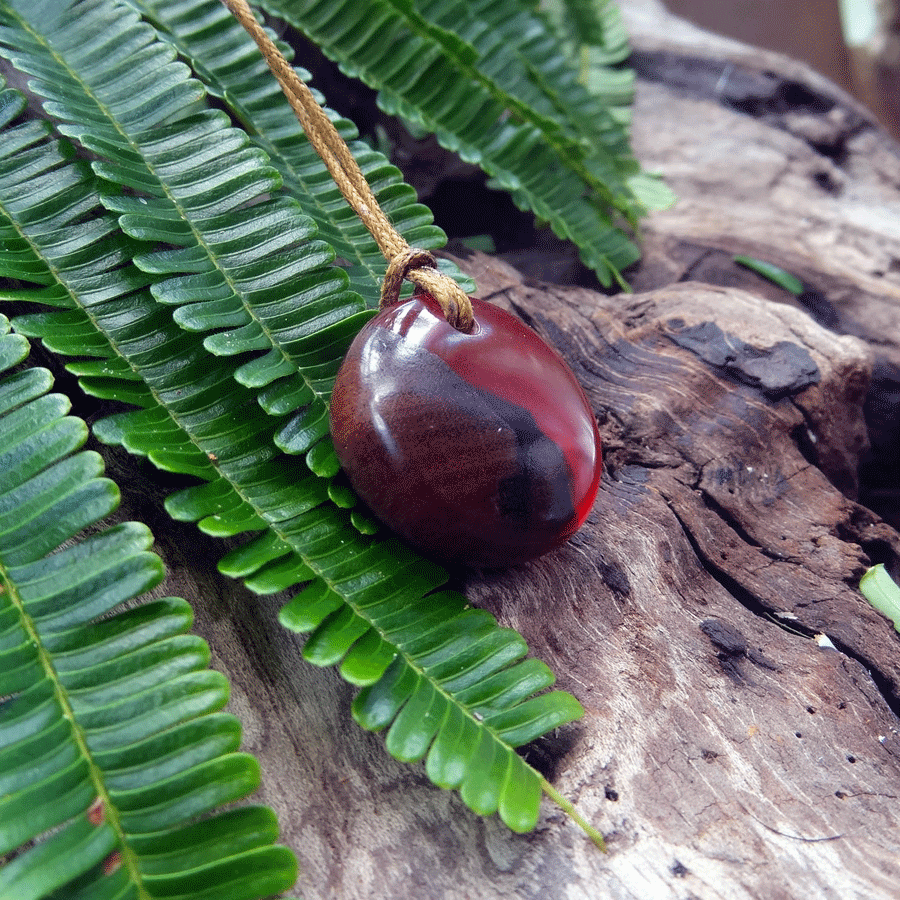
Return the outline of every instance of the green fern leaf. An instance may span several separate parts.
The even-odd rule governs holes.
[[[241,130],[231,127],[223,114],[197,108],[205,90],[184,65],[172,60],[173,49],[131,11],[106,0],[90,0],[77,4],[77,16],[60,16],[47,28],[30,2],[20,1],[6,9],[0,39],[14,63],[34,76],[32,88],[47,99],[47,110],[60,122],[59,129],[100,157],[91,164],[96,174],[116,187],[101,194],[105,206],[118,217],[118,228],[147,247],[145,253],[132,249],[132,257],[147,273],[156,301],[174,307],[175,321],[188,330],[210,332],[203,345],[212,355],[254,355],[234,376],[245,385],[268,389],[266,406],[280,408],[279,402],[301,390],[309,397],[302,421],[324,422],[332,381],[347,345],[369,314],[361,297],[349,291],[346,272],[331,266],[335,250],[315,237],[317,229],[295,201],[281,196],[260,200],[281,187],[281,176]],[[285,426],[277,442],[290,453],[307,454],[326,434],[328,429]],[[337,457],[326,448],[311,459],[317,472],[329,477],[337,473]],[[259,351],[269,351],[266,366],[254,357]],[[156,241],[179,249],[155,250]]]
[[[495,185],[509,191],[516,203],[550,225],[559,236],[573,241],[604,284],[621,281],[620,271],[638,258],[636,246],[613,223],[621,217],[633,222],[638,211],[625,175],[638,171],[633,158],[617,149],[628,145],[621,124],[570,77],[562,79],[548,52],[550,45],[533,43],[541,22],[514,0],[473,5],[459,0],[428,0],[416,5],[393,0],[266,0],[263,5],[309,36],[348,73],[378,89],[381,107],[436,135],[444,146],[486,170]],[[376,39],[366,40],[368,23],[380,23]],[[593,133],[598,126],[605,135],[603,141],[590,141],[584,130]],[[579,96],[574,106],[566,97],[574,88]]]
[[[190,824],[197,817],[247,795],[258,787],[258,767],[252,758],[236,752],[241,735],[236,720],[219,712],[229,695],[223,678],[210,670],[207,644],[187,634],[192,615],[185,601],[169,598],[121,610],[121,605],[156,585],[163,576],[161,561],[148,551],[152,538],[144,526],[128,522],[59,548],[117,507],[118,489],[102,475],[101,458],[92,452],[75,452],[88,435],[85,423],[67,415],[68,400],[49,391],[53,381],[43,369],[9,370],[27,356],[28,343],[0,316],[0,424],[5,446],[0,489],[0,697],[0,854],[17,854],[0,869],[0,896],[6,900],[39,900],[62,888],[95,892],[91,896],[161,896],[202,870],[204,890],[219,897],[253,898],[289,888],[296,878],[296,862],[288,850],[274,845],[278,829],[269,809],[249,806]],[[192,849],[161,860],[152,845],[180,845],[191,831]]]
[[[609,67],[625,62],[630,53],[629,40],[620,11],[614,0],[543,0],[540,5],[541,11],[567,44],[579,52],[586,48],[591,49],[590,60],[594,65],[602,67],[609,72]]]
[[[545,117],[576,140],[581,152],[599,182],[587,184],[634,224],[633,199],[627,185],[627,177],[640,169],[630,149],[627,133],[606,103],[599,103],[596,96],[587,91],[579,79],[579,72],[560,51],[556,35],[541,16],[491,0],[474,0],[464,4],[468,21],[464,30],[478,50],[480,68],[506,92],[515,95],[530,108],[540,110]],[[447,0],[428,0],[422,11],[429,16],[459,23],[460,9],[448,5]]]
[[[248,39],[240,26],[217,0],[181,0],[172,3],[155,0],[131,0],[131,4],[157,27],[190,63],[211,94],[226,101],[255,144],[263,149],[282,177],[284,190],[299,202],[304,212],[315,221],[320,235],[346,264],[351,288],[362,296],[371,309],[377,305],[386,263],[372,236],[342,198],[338,189],[323,167],[319,157],[300,130],[295,117],[254,43]],[[446,242],[443,232],[432,224],[431,211],[416,202],[415,192],[383,155],[357,140],[358,132],[352,122],[326,109],[342,138],[347,142],[377,198],[395,227],[412,246],[435,250]],[[441,267],[472,291],[475,287],[456,267],[442,261]],[[278,44],[288,60],[294,53],[286,44]],[[305,81],[309,74],[298,70]]]
[[[421,559],[394,539],[363,535],[351,524],[351,515],[331,500],[325,481],[276,448],[272,434],[287,420],[264,412],[235,374],[245,363],[229,354],[209,355],[198,337],[174,323],[171,308],[154,300],[148,276],[130,264],[133,238],[116,231],[120,215],[104,208],[91,172],[81,164],[59,165],[56,144],[37,135],[24,150],[18,124],[0,131],[0,161],[14,174],[27,163],[29,175],[18,178],[13,194],[0,181],[0,208],[8,218],[12,247],[26,247],[45,267],[40,283],[57,282],[58,298],[67,295],[71,308],[17,319],[17,323],[65,355],[77,354],[76,367],[108,397],[122,390],[142,407],[105,420],[99,434],[176,471],[198,474],[206,482],[170,497],[169,511],[214,533],[260,532],[246,545],[228,555],[223,564],[261,593],[306,584],[281,617],[288,627],[309,634],[303,653],[316,665],[337,665],[346,679],[370,689],[356,705],[359,720],[368,728],[389,728],[388,748],[403,758],[426,757],[426,771],[441,785],[459,788],[464,800],[478,812],[498,812],[511,828],[528,829],[536,821],[541,783],[537,774],[513,751],[516,746],[581,714],[576,700],[561,691],[533,696],[552,682],[550,671],[524,659],[523,641],[483,612],[468,610],[461,595],[438,591],[448,579],[445,570]],[[67,219],[67,197],[77,192],[95,191],[94,208]],[[38,208],[55,224],[51,231],[33,217],[34,208],[18,197],[42,197]],[[411,713],[429,698],[431,716],[422,723]],[[82,338],[66,343],[66,333],[79,329]],[[372,703],[386,691],[391,705]],[[460,735],[475,743],[460,745]]]

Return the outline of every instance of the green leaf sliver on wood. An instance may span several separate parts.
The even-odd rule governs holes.
[[[738,255],[733,258],[735,262],[753,271],[797,297],[804,292],[803,284],[797,277],[778,266],[770,262],[743,255]]]
[[[871,605],[891,620],[896,630],[900,633],[900,588],[888,573],[883,564],[879,563],[868,569],[860,581],[860,590]]]
[[[257,789],[259,769],[253,757],[237,752],[241,730],[235,718],[220,712],[228,697],[227,681],[210,668],[207,644],[188,633],[193,618],[187,602],[173,597],[126,605],[163,580],[162,563],[149,549],[153,538],[144,526],[130,521],[83,537],[81,532],[115,510],[119,491],[103,474],[102,460],[95,452],[78,450],[88,435],[85,423],[68,415],[68,399],[49,392],[53,378],[42,368],[11,370],[27,356],[28,344],[0,315],[0,569],[0,808],[0,855],[14,854],[0,869],[0,899],[35,900],[46,897],[164,896],[190,888],[193,896],[250,900],[290,888],[296,878],[296,861],[288,849],[275,845],[278,829],[272,810],[254,805],[214,812]]]

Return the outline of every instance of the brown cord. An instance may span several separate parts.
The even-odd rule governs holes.
[[[431,253],[425,250],[407,247],[407,249],[397,254],[389,261],[382,287],[380,305],[382,309],[397,302],[404,279],[409,277],[412,281],[421,270],[435,270],[437,265],[435,259]]]
[[[394,228],[380,206],[350,150],[305,83],[301,80],[256,19],[245,0],[222,0],[225,6],[255,41],[280,85],[308,139],[323,161],[342,194],[372,235],[389,264],[382,292],[381,306],[396,301],[403,278],[408,278],[420,289],[432,295],[441,307],[449,323],[462,332],[469,333],[474,323],[471,302],[459,285],[451,278],[439,272],[430,253],[412,248]]]

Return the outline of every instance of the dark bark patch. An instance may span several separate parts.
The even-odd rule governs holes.
[[[684,326],[680,320],[674,319],[667,323],[672,330],[667,335],[676,344],[694,353],[710,365],[727,373],[741,382],[759,388],[769,399],[776,399],[796,393],[820,381],[820,372],[807,349],[789,341],[780,341],[767,348],[754,347],[733,334],[728,334],[712,321],[693,326]]]

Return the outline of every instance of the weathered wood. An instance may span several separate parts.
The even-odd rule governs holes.
[[[635,45],[634,61],[640,77],[633,128],[634,147],[646,168],[662,173],[680,199],[670,210],[652,215],[644,228],[645,258],[632,280],[638,291],[689,279],[746,288],[776,300],[803,306],[825,324],[876,344],[881,357],[900,364],[897,309],[900,304],[900,146],[878,128],[870,114],[841,90],[796,62],[707,34],[667,14],[658,0],[639,0],[624,6]],[[734,253],[759,256],[797,275],[808,291],[795,302],[783,291],[730,261]]]
[[[770,299],[806,309],[821,323],[841,333],[858,335],[873,348],[873,389],[866,403],[872,449],[863,459],[868,477],[861,499],[898,527],[900,523],[900,324],[900,146],[876,125],[869,112],[831,83],[796,62],[703,32],[668,14],[658,0],[636,0],[623,6],[633,38],[639,81],[633,131],[636,152],[650,170],[661,171],[680,199],[671,209],[650,216],[644,228],[644,260],[631,279],[636,290],[647,290],[685,280],[745,288]],[[756,257],[780,266],[803,280],[804,292],[797,298],[732,261],[735,253]]]
[[[832,335],[798,311],[737,291],[685,284],[630,298],[605,298],[585,290],[526,287],[510,272],[480,257],[472,260],[489,295],[512,306],[561,346],[582,379],[602,422],[608,473],[588,525],[566,547],[521,569],[460,576],[468,597],[520,631],[587,708],[586,719],[530,750],[533,759],[608,837],[611,852],[604,857],[551,805],[534,835],[519,837],[468,813],[456,797],[430,787],[419,768],[400,767],[385,756],[380,740],[348,724],[351,692],[333,673],[314,670],[299,659],[299,644],[275,624],[276,601],[251,598],[198,564],[214,550],[180,529],[157,528],[173,576],[167,586],[196,599],[199,626],[234,685],[233,707],[247,728],[246,748],[261,756],[265,780],[261,797],[278,808],[287,839],[302,859],[304,897],[531,897],[895,897],[900,870],[896,860],[900,753],[896,716],[900,663],[898,635],[854,590],[872,547],[896,561],[900,536],[838,492],[804,453],[809,431],[820,439],[816,451],[844,461],[857,445],[869,353],[857,339]],[[778,348],[782,369],[757,385],[749,351],[722,365],[710,358],[721,348],[718,327],[734,347]],[[824,632],[840,649],[811,636]]]
[[[171,574],[162,590],[191,597],[215,662],[233,681],[232,707],[245,724],[245,747],[259,756],[265,782],[259,798],[275,807],[304,870],[297,890],[306,898],[585,898],[739,900],[788,898],[893,899],[900,884],[900,637],[859,595],[855,586],[867,563],[900,560],[900,535],[852,499],[865,434],[863,403],[875,356],[900,362],[900,190],[893,146],[841,95],[824,114],[790,107],[760,115],[734,101],[735,75],[776,95],[788,85],[801,85],[813,97],[834,89],[789,62],[732,46],[710,50],[695,30],[675,27],[656,3],[634,2],[630,15],[643,71],[634,125],[638,149],[649,166],[664,171],[682,200],[647,223],[647,263],[633,275],[639,293],[621,298],[524,282],[513,270],[479,255],[466,260],[484,296],[511,306],[560,347],[583,382],[600,420],[607,458],[602,490],[588,523],[567,546],[516,570],[457,574],[466,595],[518,630],[587,708],[585,719],[528,749],[529,756],[609,839],[604,856],[556,809],[546,804],[537,831],[522,837],[468,812],[456,796],[430,786],[420,767],[399,766],[386,755],[379,736],[365,734],[349,721],[350,690],[333,672],[315,670],[300,659],[300,643],[275,622],[279,598],[257,599],[214,573],[218,545],[158,516],[152,523]],[[818,324],[784,293],[730,263],[735,251],[783,264],[832,304],[839,334]],[[135,464],[126,461],[126,515],[145,515],[148,506]],[[671,83],[670,71],[700,71],[699,84]],[[823,145],[809,137],[832,122]],[[705,57],[720,69],[680,63]]]

